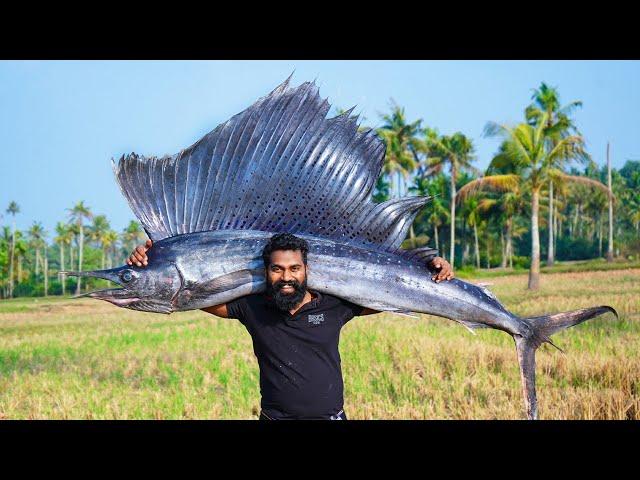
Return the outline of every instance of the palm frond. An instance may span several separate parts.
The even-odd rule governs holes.
[[[603,192],[609,196],[609,194],[614,201],[616,198],[612,191],[611,193],[607,186],[596,180],[587,177],[575,175],[570,175],[563,173],[557,176],[567,182],[577,183],[590,186],[599,190]]]
[[[520,182],[520,176],[513,174],[507,174],[503,175],[494,175],[482,177],[472,181],[463,186],[457,193],[456,196],[458,202],[464,201],[469,196],[480,191],[498,191],[502,192],[515,190],[518,186]]]

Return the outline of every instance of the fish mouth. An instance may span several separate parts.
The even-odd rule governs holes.
[[[130,292],[129,292],[123,288],[114,288],[110,289],[105,289],[89,292],[71,297],[74,299],[83,297],[87,297],[107,301],[115,305],[123,307],[135,302],[139,302],[141,299],[135,296],[130,296]]]

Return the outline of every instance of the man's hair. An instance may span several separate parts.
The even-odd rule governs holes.
[[[273,235],[265,246],[262,253],[265,269],[269,267],[270,263],[270,257],[272,252],[278,250],[286,250],[301,251],[304,265],[307,266],[307,255],[309,248],[307,241],[292,234],[288,233],[279,233],[274,235]]]

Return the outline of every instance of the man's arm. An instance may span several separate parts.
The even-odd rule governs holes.
[[[203,308],[201,310],[223,318],[229,318],[226,304],[222,304],[220,305],[219,305]]]
[[[454,278],[453,270],[449,262],[441,257],[435,257],[427,264],[430,269],[435,271],[435,275],[432,276],[432,280],[433,280],[437,283],[444,280],[450,280]],[[358,316],[363,316],[379,313],[381,312],[368,308],[364,308]]]
[[[126,262],[129,266],[134,264],[140,267],[148,266],[148,259],[146,252],[151,248],[153,243],[151,239],[148,239],[144,245],[138,245],[131,254]],[[227,304],[221,304],[200,309],[206,312],[224,318],[228,318]]]

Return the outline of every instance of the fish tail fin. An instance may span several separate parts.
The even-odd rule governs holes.
[[[514,335],[521,377],[522,386],[528,419],[532,420],[538,418],[535,382],[535,352],[542,343],[548,343],[561,350],[550,340],[550,336],[560,331],[606,313],[611,312],[618,318],[616,310],[609,306],[599,306],[585,309],[522,319],[532,328],[527,336]]]

